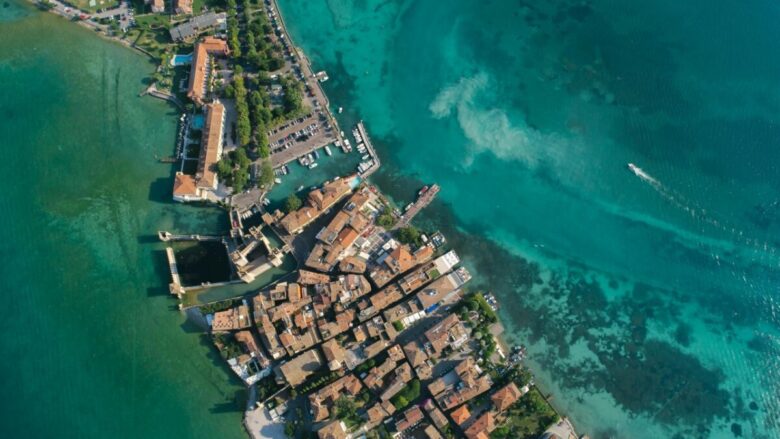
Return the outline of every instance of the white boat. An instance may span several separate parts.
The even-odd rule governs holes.
[[[283,181],[279,178],[275,178],[274,181],[277,184],[279,184]]]
[[[296,192],[299,192],[303,190],[304,188],[304,186],[302,185],[300,186],[296,189]]]
[[[338,108],[338,112],[340,115],[343,111],[343,108],[341,107]]]
[[[309,169],[313,169],[317,167],[319,165],[315,162],[311,163],[308,167]]]
[[[312,153],[308,153],[310,154],[307,154],[307,158],[310,163],[314,162],[315,160],[315,159]]]
[[[325,146],[324,148],[326,155],[331,156],[332,154],[331,150],[330,150],[329,146]]]
[[[370,159],[370,155],[366,154],[361,157],[363,159],[361,160],[366,160]]]

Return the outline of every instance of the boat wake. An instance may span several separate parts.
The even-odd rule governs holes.
[[[638,177],[654,186],[662,186],[659,181],[654,178],[632,163],[628,163],[628,168]]]
[[[730,225],[726,222],[718,219],[708,213],[707,209],[688,199],[680,193],[664,185],[657,179],[633,163],[628,163],[627,167],[636,176],[649,185],[670,204],[691,216],[693,220],[699,224],[701,228],[697,233],[705,233],[705,226],[709,226],[710,230],[714,229],[728,237],[729,241],[748,249],[754,261],[768,262],[776,268],[780,263],[777,249],[769,242],[749,237],[748,233],[738,227]],[[708,240],[704,240],[701,244],[706,244]],[[717,258],[717,254],[712,256]]]

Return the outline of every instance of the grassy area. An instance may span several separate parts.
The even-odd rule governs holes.
[[[145,30],[141,30],[139,35],[135,40],[135,44],[150,53],[157,59],[162,59],[163,55],[170,44],[170,37],[167,30],[168,29],[158,28],[157,29]]]
[[[68,3],[73,5],[79,9],[86,11],[93,12],[103,9],[110,9],[118,6],[120,2],[117,0],[68,0]]]
[[[417,399],[420,395],[421,389],[421,385],[419,380],[415,379],[408,384],[397,394],[391,398],[391,403],[395,406],[396,410],[401,410]]]
[[[169,16],[160,14],[145,14],[143,15],[136,15],[135,18],[136,23],[140,28],[145,29],[169,29],[171,26],[169,19]]]

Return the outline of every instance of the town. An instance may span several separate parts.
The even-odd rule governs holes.
[[[170,102],[182,111],[175,153],[158,161],[175,165],[171,197],[178,202],[215,204],[226,208],[231,228],[228,236],[180,235],[161,230],[171,274],[170,292],[179,299],[180,307],[203,318],[207,335],[230,368],[250,389],[244,425],[251,437],[343,439],[348,438],[578,438],[571,424],[550,405],[523,364],[525,349],[506,345],[497,312],[500,304],[491,293],[470,288],[472,274],[440,232],[426,233],[412,225],[414,217],[435,199],[440,186],[423,186],[414,202],[400,209],[368,180],[381,164],[364,124],[359,121],[348,136],[341,130],[320,83],[329,79],[326,72],[314,72],[302,52],[293,46],[274,0],[207,2],[151,0],[131,7],[127,2],[41,0],[40,5],[144,53],[160,63],[144,93]],[[320,155],[351,154],[353,146],[360,158],[352,174],[331,176],[301,197],[303,186],[290,194],[282,207],[271,209],[268,194],[294,167],[316,169]],[[175,244],[209,245],[228,264],[222,277],[191,282]],[[229,285],[250,285],[253,291],[215,300],[202,299],[207,293]]]

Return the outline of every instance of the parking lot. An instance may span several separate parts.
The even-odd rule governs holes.
[[[324,116],[316,113],[310,117],[298,119],[294,123],[288,124],[272,132],[269,141],[271,149],[271,160],[274,167],[280,166],[307,154],[318,148],[331,144],[337,140],[335,130],[329,124]]]

